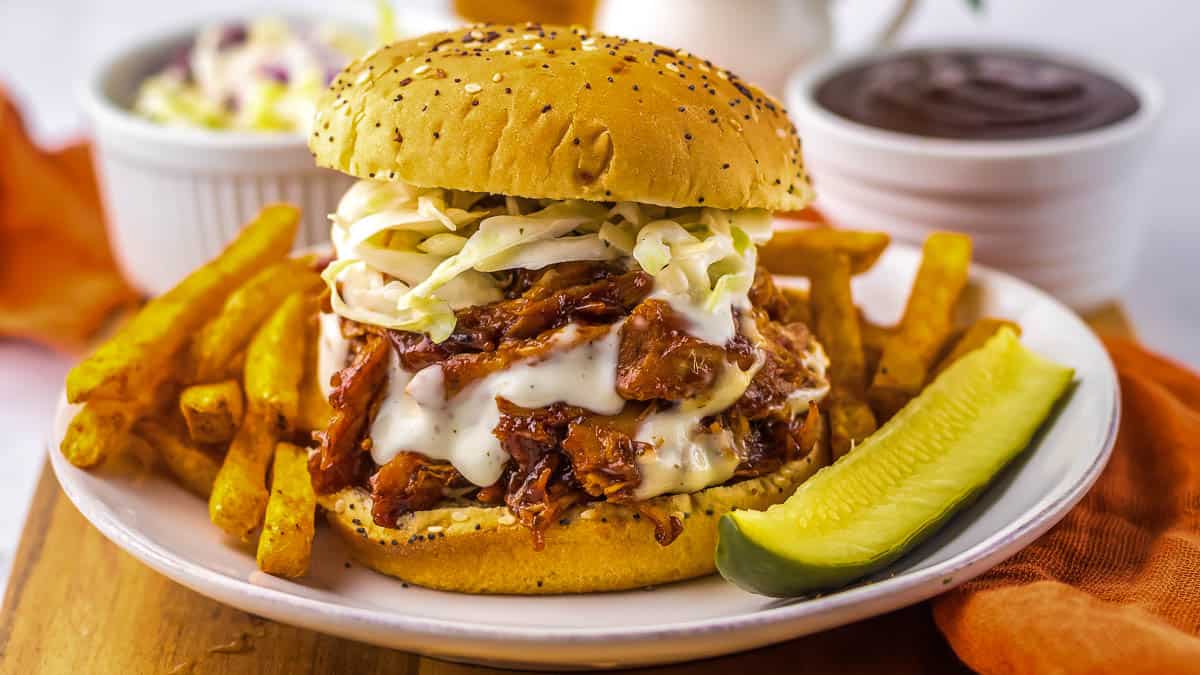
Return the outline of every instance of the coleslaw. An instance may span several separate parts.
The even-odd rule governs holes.
[[[308,132],[315,109],[315,101],[346,63],[367,51],[368,42],[357,32],[328,23],[305,23],[268,16],[245,23],[212,26],[200,32],[192,44],[179,54],[159,73],[147,78],[141,85],[133,107],[136,112],[161,124],[215,129],[266,132]]]
[[[362,180],[348,191],[332,216],[332,237],[339,258],[323,272],[334,311],[347,319],[392,329],[425,333],[435,342],[445,341],[455,327],[454,309],[501,300],[503,273],[515,269],[537,269],[569,261],[614,261],[654,276],[654,296],[666,300],[697,324],[723,327],[707,336],[721,343],[733,335],[732,310],[749,308],[748,294],[756,269],[756,247],[771,237],[769,212],[754,209],[727,211],[709,208],[671,208],[628,202],[609,204],[579,200],[535,200],[412,186],[403,183]]]

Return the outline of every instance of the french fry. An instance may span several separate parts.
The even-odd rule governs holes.
[[[119,453],[128,441],[130,431],[139,413],[137,407],[123,402],[107,401],[94,401],[85,403],[71,420],[60,444],[60,450],[68,461],[77,467],[86,468],[97,466],[109,456]]]
[[[272,486],[257,550],[257,562],[260,569],[270,574],[294,578],[302,576],[308,571],[312,548],[316,500],[307,466],[308,456],[306,449],[288,443],[280,443],[276,445],[272,474]]]
[[[980,348],[1003,327],[1011,328],[1019,337],[1021,330],[1019,325],[1012,321],[994,318],[980,318],[973,323],[954,344],[950,351],[938,364],[933,373],[935,377],[949,366],[970,352]]]
[[[949,233],[934,233],[925,240],[921,262],[902,318],[895,333],[888,338],[868,392],[869,398],[877,415],[888,419],[922,389],[938,352],[951,332],[954,307],[966,283],[971,254],[971,239],[964,235]]]
[[[299,222],[299,211],[290,205],[267,206],[217,258],[193,272],[178,285],[163,295],[149,302],[110,339],[71,370],[67,377],[67,397],[73,403],[96,399],[133,400],[140,391],[151,389],[170,372],[168,364],[184,343],[218,308],[230,292],[268,262],[282,258],[291,247]]]
[[[777,230],[770,241],[758,248],[758,262],[774,274],[804,276],[812,276],[808,260],[812,252],[833,250],[849,257],[852,274],[857,275],[871,268],[891,241],[887,233],[843,230],[827,228]]]
[[[244,349],[256,330],[270,314],[287,297],[296,291],[311,290],[315,293],[322,285],[320,277],[312,267],[311,257],[284,259],[261,270],[229,295],[218,315],[206,324],[192,344],[193,380],[200,383],[212,382],[234,376],[240,372],[235,356]]]
[[[195,385],[185,388],[179,397],[179,406],[190,436],[193,441],[205,443],[227,442],[231,440],[242,421],[244,410],[243,397],[240,384],[235,380],[228,380],[220,383]]]
[[[831,250],[815,250],[809,252],[807,264],[810,268],[811,298],[815,331],[830,360],[829,373],[831,393],[828,405],[831,449],[835,459],[845,454],[856,444],[872,433],[876,427],[874,416],[865,401],[866,371],[857,311],[852,298],[850,285],[851,263],[847,255]]]
[[[865,365],[865,373],[872,374],[876,370],[886,342],[895,331],[894,327],[882,326],[865,319],[860,312],[859,319],[860,332],[862,340]]]
[[[316,294],[299,291],[289,296],[260,328],[253,338],[247,351],[244,379],[246,397],[249,408],[272,425],[279,432],[296,429],[300,411],[299,388],[304,372],[316,310]]]
[[[860,312],[859,320],[860,334],[864,348],[882,353],[888,339],[894,334],[896,329],[892,327],[876,324],[862,317]]]
[[[262,522],[268,500],[266,473],[276,441],[276,435],[272,423],[250,412],[231,443],[213,483],[209,503],[210,520],[225,532],[244,541],[249,541],[251,535]]]
[[[215,479],[220,467],[220,461],[211,454],[187,439],[181,430],[165,422],[152,418],[147,418],[138,422],[134,429],[134,433],[155,448],[168,470],[187,490],[206,499],[210,496]]]

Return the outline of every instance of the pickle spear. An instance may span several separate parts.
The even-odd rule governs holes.
[[[1074,370],[1048,361],[1025,348],[1011,329],[1003,328],[981,347],[950,366],[888,422],[843,458],[802,484],[789,499],[764,511],[739,510],[721,517],[716,558],[718,570],[728,580],[747,591],[784,598],[835,588],[884,568],[926,538],[989,483],[1008,462],[1021,453],[1072,381]]]

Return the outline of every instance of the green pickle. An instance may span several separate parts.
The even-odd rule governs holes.
[[[747,591],[785,598],[836,588],[883,569],[934,532],[987,485],[1008,462],[1021,453],[1073,380],[1073,370],[1049,361],[1026,349],[1012,330],[1004,328],[979,349],[950,366],[898,414],[850,453],[802,484],[789,499],[764,511],[739,510],[721,517],[716,557],[718,570],[728,580]]]

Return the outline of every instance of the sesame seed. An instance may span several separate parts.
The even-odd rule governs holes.
[[[335,502],[334,509],[336,513],[343,513],[346,509],[346,503],[344,499],[339,499]]]
[[[422,64],[413,70],[413,75],[420,75],[430,70],[431,67],[427,64]]]
[[[501,525],[506,526],[510,526],[516,524],[516,518],[511,514],[506,514],[498,518],[497,522]]]
[[[491,78],[493,82],[498,82],[502,81],[503,77],[501,73],[495,73]]]
[[[452,520],[456,522],[462,522],[468,520],[468,514],[464,511],[454,511],[451,516]]]
[[[668,62],[665,64],[665,68],[674,72],[679,73],[679,68],[672,62]]]
[[[438,526],[428,526],[427,531],[434,534],[442,532],[445,528],[442,526]]]
[[[474,83],[469,83],[464,86],[464,90],[468,93],[479,93],[482,89],[481,85]]]

